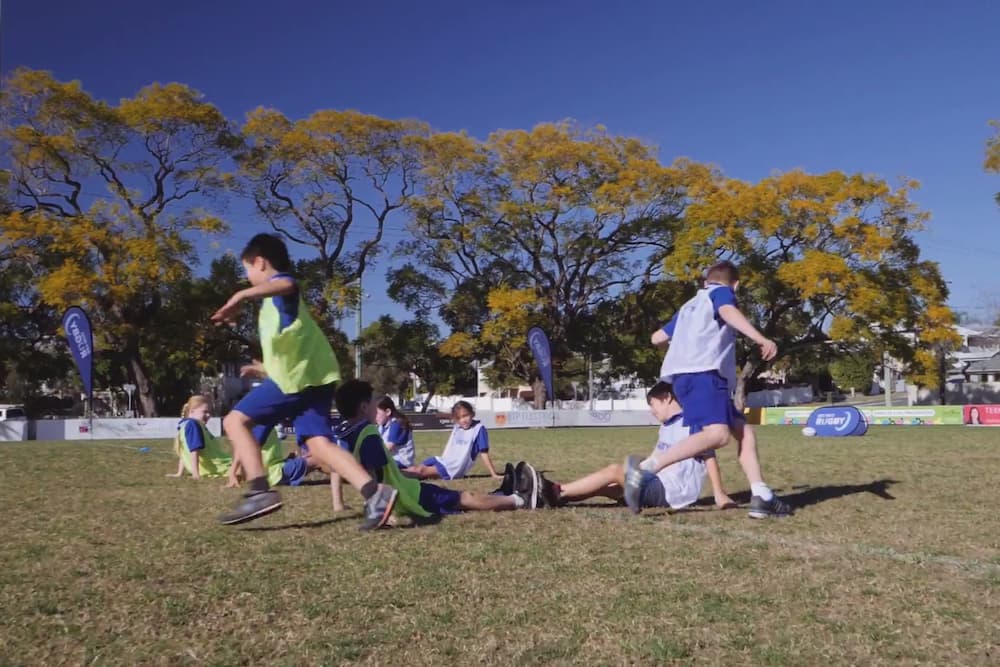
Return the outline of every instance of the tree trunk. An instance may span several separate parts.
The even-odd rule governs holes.
[[[737,371],[737,382],[733,398],[734,405],[741,414],[745,407],[746,399],[746,380],[752,374],[754,367],[752,363],[747,362]]]
[[[533,393],[533,407],[536,409],[544,409],[547,400],[545,383],[540,378],[536,378],[532,385]]]
[[[126,351],[126,358],[130,377],[136,386],[136,397],[135,406],[143,417],[157,417],[155,389],[150,381],[148,372],[141,358],[138,342],[128,344]]]
[[[427,396],[424,402],[423,401],[422,413],[427,413],[428,411],[430,402],[434,395],[435,395],[436,387],[434,384],[427,384]]]

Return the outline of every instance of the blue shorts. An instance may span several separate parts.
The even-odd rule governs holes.
[[[297,436],[306,439],[316,436],[323,436],[332,440],[332,430],[329,417],[334,397],[335,383],[317,387],[310,387],[296,394],[284,394],[274,381],[268,378],[248,393],[233,409],[247,415],[256,425],[272,427],[287,419],[292,419]]]
[[[647,507],[651,508],[664,507],[669,507],[665,494],[665,490],[661,480],[656,475],[642,486],[640,494],[640,507]]]
[[[447,469],[437,457],[430,457],[422,462],[422,466],[431,466],[435,467],[441,480],[451,480],[450,474]]]
[[[454,514],[461,513],[460,504],[461,492],[427,483],[421,483],[420,487],[419,504],[425,511],[435,515]]]
[[[728,383],[717,371],[681,374],[673,377],[673,388],[674,394],[683,411],[683,424],[690,428],[690,434],[698,433],[708,426],[719,424],[732,428],[743,417],[737,411],[731,399]]]
[[[282,479],[278,484],[292,486],[300,486],[308,473],[308,465],[305,459],[301,457],[291,457],[284,461],[282,469]]]

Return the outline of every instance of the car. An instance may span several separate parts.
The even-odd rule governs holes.
[[[0,404],[0,422],[9,421],[27,421],[27,416],[23,405],[11,404]]]

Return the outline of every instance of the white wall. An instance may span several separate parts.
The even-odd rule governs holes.
[[[164,418],[134,419],[93,419],[93,431],[87,419],[54,420],[38,420],[34,422],[36,440],[78,440],[101,439],[138,439],[147,438],[156,439],[173,438],[177,431],[178,417]],[[218,436],[221,432],[221,418],[211,418],[208,424],[209,431]]]
[[[7,441],[22,441],[27,440],[29,423],[26,421],[2,421],[0,424],[0,442]]]

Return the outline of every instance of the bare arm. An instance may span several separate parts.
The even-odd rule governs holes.
[[[343,493],[340,474],[335,473],[330,474],[330,486],[333,510],[335,512],[343,511],[345,508],[343,500]]]
[[[488,452],[484,451],[480,455],[486,467],[490,473],[493,478],[502,478],[503,476],[498,473],[490,457]]]
[[[775,357],[777,353],[777,347],[775,343],[761,334],[739,310],[734,305],[722,305],[718,310],[719,316],[729,325],[741,333],[749,338],[761,348],[762,356],[765,361],[769,361]]]
[[[661,329],[657,329],[651,336],[651,343],[656,347],[660,349],[666,349],[669,344],[670,337],[666,332]]]
[[[183,458],[178,457],[178,464],[176,473],[168,473],[166,476],[168,477],[179,478],[183,476],[184,470]]]
[[[242,468],[238,458],[234,457],[233,461],[228,472],[226,488],[237,488],[240,483],[240,475]]]
[[[238,312],[238,307],[242,301],[290,294],[295,291],[295,284],[290,278],[279,278],[241,290],[232,295],[224,305],[213,314],[211,318],[213,322],[235,322]]]
[[[191,472],[193,479],[197,480],[201,479],[200,475],[199,460],[199,450],[189,451],[191,458]]]

